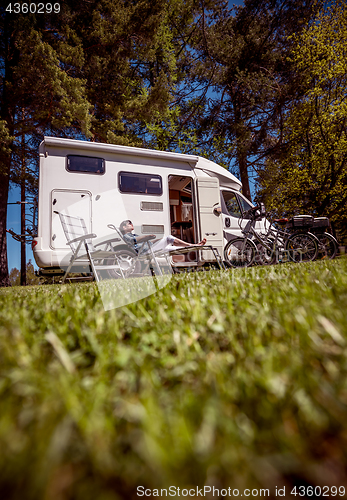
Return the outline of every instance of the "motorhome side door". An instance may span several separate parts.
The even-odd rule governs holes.
[[[59,216],[56,212],[60,212],[72,216],[82,217],[85,221],[86,226],[89,233],[92,233],[91,214],[91,194],[89,191],[79,190],[66,190],[59,189],[51,191],[51,224],[50,247],[55,250],[60,249],[69,250],[60,220]]]
[[[200,229],[200,235],[201,239],[206,238],[208,244],[212,245],[218,249],[220,254],[223,255],[223,231],[221,211],[220,188],[218,179],[214,177],[197,177],[195,180],[195,188],[197,196],[197,212],[198,222]],[[213,260],[214,258],[211,251],[207,251],[202,253],[205,260]]]

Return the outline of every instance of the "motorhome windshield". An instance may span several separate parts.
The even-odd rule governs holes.
[[[238,197],[239,201],[241,205],[242,211],[245,212],[251,209],[252,207],[252,205],[246,200],[243,197],[239,196]]]

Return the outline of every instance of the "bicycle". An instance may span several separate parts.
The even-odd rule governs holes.
[[[311,235],[317,238],[318,249],[318,253],[316,258],[321,260],[326,258],[331,259],[336,257],[338,250],[338,242],[335,237],[325,230],[330,226],[329,218],[325,217],[312,218],[312,216],[300,215],[295,218],[299,223],[302,231]],[[286,224],[287,228],[294,229],[291,220],[287,219],[280,219],[275,222]],[[302,224],[303,219],[307,219],[307,224]]]
[[[330,228],[330,223],[329,218],[325,217],[314,218],[314,224],[311,230],[319,240],[318,259],[326,259],[324,258],[332,259],[336,257],[338,250],[338,242],[334,236],[327,232],[327,228]]]
[[[316,258],[321,260],[327,258],[332,259],[336,257],[338,249],[338,241],[329,233],[325,230],[330,226],[330,222],[327,217],[323,217],[313,218],[312,216],[304,215],[298,215],[295,219],[299,221],[307,220],[307,224],[302,224],[301,228],[303,232],[308,232],[317,238],[318,248],[318,254]],[[290,223],[289,219],[282,219],[282,221],[287,221],[287,228]]]
[[[256,221],[261,220],[266,216],[265,206],[261,204],[244,213],[239,223],[240,227],[242,219],[249,219],[245,227],[242,231],[245,237],[237,237],[228,242],[224,251],[224,256],[227,263],[233,267],[250,267],[257,259],[257,263],[262,265],[277,263],[285,256],[294,262],[311,261],[317,257],[318,251],[318,239],[313,235],[307,231],[303,231],[303,226],[306,227],[307,219],[300,218],[298,221],[294,216],[289,222],[288,219],[277,219],[277,222],[285,221],[287,230],[291,224],[296,229],[294,233],[287,231],[276,229],[271,225],[265,234],[260,233],[255,230]],[[257,246],[254,242],[253,238],[257,242]]]

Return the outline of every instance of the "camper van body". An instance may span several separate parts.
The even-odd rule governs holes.
[[[39,148],[40,160],[38,210],[38,233],[33,242],[33,252],[37,264],[45,273],[66,268],[69,256],[69,249],[58,214],[63,213],[84,218],[88,232],[98,235],[94,243],[116,236],[107,226],[112,224],[118,227],[123,220],[130,219],[133,223],[137,234],[155,234],[158,239],[171,233],[192,243],[206,238],[208,244],[217,248],[223,258],[225,244],[233,237],[241,234],[240,216],[243,210],[253,205],[240,194],[241,182],[224,168],[204,158],[195,156],[107,144],[49,137],[45,137]],[[201,255],[198,263],[196,253],[175,265],[185,267],[201,264]],[[202,251],[202,259],[207,262],[214,260],[211,251]]]

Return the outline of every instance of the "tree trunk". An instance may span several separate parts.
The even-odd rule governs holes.
[[[10,157],[6,158],[6,156],[1,163],[0,168],[0,286],[11,286],[9,278],[8,268],[7,251],[6,229],[7,213],[7,206],[9,186],[10,160],[11,162]]]
[[[242,187],[242,192],[245,197],[249,200],[252,201],[249,182],[247,156],[245,152],[241,152],[237,155]]]
[[[7,219],[7,207],[10,179],[11,157],[10,153],[3,152],[0,156],[0,286],[11,286],[9,278],[8,268],[6,231]],[[7,84],[13,81],[13,74],[10,66],[9,47],[10,39],[8,29],[8,16],[6,12],[2,36],[2,41],[4,45],[5,60],[2,87],[2,98],[0,114],[0,119],[4,120],[11,136],[13,135],[13,115],[10,110],[9,97],[7,90]],[[12,145],[8,145],[9,151]]]
[[[241,179],[242,187],[242,192],[245,197],[251,201],[251,195],[249,183],[248,168],[248,164],[247,159],[248,153],[246,143],[247,145],[247,127],[244,122],[242,115],[241,106],[241,95],[236,95],[232,100],[234,111],[235,128],[236,148],[236,158],[238,165]]]
[[[21,182],[21,235],[25,235],[26,228],[25,219],[25,179],[22,177]],[[20,282],[21,286],[26,286],[26,245],[25,241],[21,241],[21,278]],[[22,176],[24,175],[24,172],[22,172]]]
[[[25,203],[26,199],[25,182],[26,167],[25,148],[25,140],[24,135],[22,132],[21,143],[21,234],[23,238],[26,232],[26,210]],[[26,243],[22,239],[21,244],[21,277],[20,282],[21,286],[26,286]],[[24,109],[22,109],[22,119],[24,123],[25,116]]]

